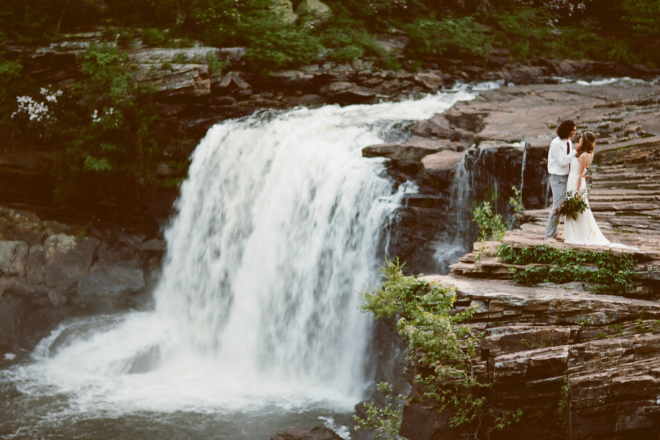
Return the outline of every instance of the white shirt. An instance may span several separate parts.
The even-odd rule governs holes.
[[[548,172],[551,174],[560,175],[564,176],[569,174],[569,165],[572,159],[577,153],[573,146],[572,141],[557,137],[551,142],[548,154]],[[571,150],[569,154],[566,153],[566,145],[568,141]]]

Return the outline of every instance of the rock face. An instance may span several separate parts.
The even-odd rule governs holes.
[[[587,285],[576,283],[523,286],[508,280],[510,266],[495,256],[497,242],[475,243],[474,250],[452,266],[450,276],[433,275],[425,277],[428,281],[456,286],[458,294],[457,311],[472,307],[477,310],[472,320],[473,329],[483,333],[483,338],[472,364],[473,370],[481,382],[491,384],[487,395],[497,408],[523,411],[522,421],[502,431],[491,431],[489,439],[554,439],[564,438],[590,440],[609,438],[654,439],[660,435],[660,422],[657,398],[660,392],[657,370],[660,366],[660,241],[653,215],[660,205],[652,196],[653,186],[639,188],[648,183],[635,183],[641,203],[634,203],[612,191],[635,177],[657,179],[656,158],[660,146],[651,141],[633,147],[601,151],[597,156],[601,164],[593,175],[593,185],[590,193],[591,205],[605,234],[611,241],[632,245],[635,249],[613,249],[590,246],[574,246],[561,243],[552,245],[562,249],[632,253],[637,262],[634,278],[635,286],[616,295],[591,294]],[[475,434],[475,429],[465,430],[449,427],[450,411],[437,413],[432,406],[410,401],[405,404],[401,435],[411,440],[463,439]],[[521,228],[507,232],[502,242],[516,248],[545,244],[543,238],[548,211],[524,211],[517,216]],[[640,218],[626,233],[618,226],[617,217],[630,218],[637,212]],[[425,372],[408,371],[407,378]],[[644,210],[635,211],[643,203]],[[413,388],[413,396],[421,390]]]
[[[660,111],[660,85],[622,81],[607,85],[549,84],[508,87],[482,92],[473,101],[459,102],[452,109],[411,126],[409,139],[400,143],[369,146],[363,150],[363,157],[385,157],[390,175],[399,183],[410,179],[418,185],[420,194],[406,198],[396,217],[389,252],[390,258],[399,257],[406,262],[410,273],[445,271],[437,262],[437,255],[456,255],[467,250],[476,233],[471,220],[470,206],[476,201],[488,200],[506,219],[513,219],[514,213],[509,203],[514,187],[521,191],[523,204],[529,209],[527,216],[535,216],[539,228],[543,225],[548,212],[541,210],[552,201],[548,187],[547,152],[560,120],[572,118],[578,122],[579,131],[591,130],[597,134],[596,162],[601,164],[602,173],[592,173],[594,187],[591,201],[598,220],[607,222],[613,230],[652,231],[657,229],[656,187],[654,183],[660,133],[658,118]],[[620,153],[620,149],[629,150],[632,145],[645,147],[628,156]],[[457,240],[458,231],[466,236],[467,241]],[[459,206],[466,212],[458,216]]]
[[[242,117],[263,108],[286,109],[301,105],[314,107],[328,103],[344,105],[398,99],[434,91],[458,81],[499,81],[522,84],[550,81],[557,75],[654,75],[646,69],[624,68],[613,63],[560,60],[537,60],[525,65],[507,62],[506,54],[495,49],[486,67],[472,66],[468,60],[439,60],[416,71],[390,71],[379,68],[376,59],[367,57],[343,64],[320,59],[318,63],[291,70],[263,74],[250,70],[244,57],[245,48],[146,48],[141,46],[128,49],[130,62],[134,63],[134,80],[155,86],[158,91],[153,97],[158,116],[156,140],[163,155],[154,159],[157,177],[183,178],[187,170],[174,167],[170,163],[186,163],[199,140],[212,125],[224,119]],[[582,92],[575,94],[578,86],[561,84],[537,89],[506,88],[510,91],[484,92],[480,108],[462,108],[454,119],[449,113],[415,128],[412,132],[446,141],[456,150],[467,148],[487,131],[473,125],[472,116],[488,113],[491,119],[482,121],[492,129],[497,119],[525,129],[521,121],[552,123],[561,115],[575,115],[567,110],[569,103],[575,104]],[[45,145],[32,146],[16,145],[0,153],[0,203],[19,203],[37,207],[55,207],[52,191],[55,181],[52,171],[57,155]],[[83,218],[94,216],[125,224],[146,223],[155,228],[170,215],[178,189],[146,186],[108,194],[76,205]],[[81,76],[76,56],[92,44],[100,42],[101,32],[77,36],[40,48],[15,44],[5,48],[24,65],[22,72],[34,79],[37,85],[65,90]],[[299,13],[321,20],[327,15],[327,5],[316,0],[296,2]],[[628,100],[610,96],[592,95],[583,104],[595,102],[605,106],[622,104],[619,110],[626,110]],[[272,1],[272,7],[288,20],[296,20],[290,0]],[[384,49],[399,53],[405,44],[395,38],[379,40]],[[445,185],[446,172],[424,174],[437,186]],[[631,136],[642,135],[632,124],[621,131]],[[644,126],[647,132],[650,119],[641,115],[637,125]],[[610,122],[609,132],[619,133],[615,117]],[[410,165],[406,168],[408,173],[424,169]],[[555,109],[545,114],[539,109],[552,105]],[[537,93],[539,108],[534,107],[531,98]],[[492,140],[510,142],[506,137],[496,136]],[[502,110],[505,106],[517,109],[509,114]],[[547,134],[547,127],[541,123],[542,134]]]
[[[85,228],[73,227],[53,221],[43,221],[33,213],[0,207],[0,355],[35,343],[62,320],[87,313],[109,312],[126,307],[137,307],[145,301],[146,294],[156,281],[158,267],[164,251],[163,240],[156,238],[148,239],[144,234],[128,235],[120,231],[110,229],[103,233],[94,228],[92,237],[85,235],[89,233]]]

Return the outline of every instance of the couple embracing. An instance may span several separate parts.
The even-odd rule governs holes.
[[[545,236],[545,241],[554,242],[564,240],[567,244],[609,246],[610,242],[601,232],[589,207],[573,219],[565,216],[564,227],[565,239],[557,237],[557,231],[560,218],[560,208],[567,194],[581,197],[588,207],[588,200],[586,194],[586,181],[584,175],[585,170],[590,166],[593,160],[596,137],[594,133],[588,131],[581,135],[577,145],[574,149],[572,140],[577,130],[577,124],[571,120],[564,120],[557,129],[557,137],[552,141],[548,155],[548,169],[553,198],[553,202],[547,224]]]

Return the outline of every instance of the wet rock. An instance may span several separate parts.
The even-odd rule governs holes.
[[[44,246],[40,244],[38,244],[30,247],[28,256],[27,265],[26,278],[29,283],[38,284],[44,283],[46,274],[43,255]]]
[[[319,427],[309,428],[301,427],[299,428],[293,428],[281,431],[272,436],[270,440],[339,440],[342,438],[333,431],[324,427]]]
[[[336,92],[332,92],[328,93],[328,97],[334,102],[344,105],[372,103],[376,97],[376,93],[369,89],[353,85],[353,86],[341,90]]]
[[[293,6],[291,0],[271,0],[270,8],[272,12],[278,15],[283,21],[287,23],[291,23],[295,22],[298,16],[293,10]]]
[[[141,251],[147,251],[166,252],[166,244],[165,240],[159,239],[151,239],[137,245],[137,249]]]
[[[0,299],[0,354],[7,352],[13,351],[19,346],[21,335],[21,327],[20,323],[25,312],[25,306],[23,301],[18,299],[8,300],[4,300]]]
[[[5,241],[3,239],[0,243],[0,270],[5,274],[16,275],[24,278],[27,265],[28,251],[28,247],[27,243],[19,241]]]
[[[304,95],[299,99],[298,103],[299,105],[311,108],[319,107],[326,104],[326,99],[319,95]]]
[[[78,281],[87,274],[92,263],[94,253],[100,242],[94,238],[85,237],[81,239],[71,236],[63,234],[49,236],[44,243],[44,262],[46,274],[45,280],[47,285],[62,291],[67,289]]]
[[[79,296],[115,296],[139,291],[145,287],[145,279],[144,274],[141,268],[118,264],[95,264],[90,270],[88,274],[79,281],[77,287]]]
[[[111,297],[138,292],[145,287],[145,279],[141,261],[133,249],[124,247],[116,248],[111,247],[106,243],[102,243],[99,247],[97,253],[97,261],[90,269],[88,274],[83,277],[77,284],[78,295],[82,297],[99,296]],[[132,239],[133,243],[140,241],[141,236]],[[135,246],[140,246],[146,243],[139,243]],[[151,247],[147,241],[147,248]]]

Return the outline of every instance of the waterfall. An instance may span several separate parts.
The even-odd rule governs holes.
[[[524,182],[524,178],[526,165],[527,155],[527,149],[525,144],[523,142],[523,149],[524,147],[522,161],[520,185],[520,200],[524,200],[523,198]]]
[[[71,411],[97,412],[215,410],[241,411],[263,407],[304,408],[316,402],[350,409],[358,401],[365,386],[365,353],[370,333],[370,317],[359,312],[360,290],[373,288],[379,281],[380,252],[385,229],[408,186],[402,184],[395,192],[381,161],[361,158],[361,148],[382,142],[394,124],[428,118],[459,101],[474,97],[463,89],[442,93],[415,101],[346,107],[330,106],[312,110],[301,108],[286,112],[266,111],[238,120],[225,121],[211,128],[194,153],[187,181],[182,186],[176,217],[166,232],[167,250],[162,279],[155,293],[156,305],[154,312],[133,312],[120,317],[100,317],[60,327],[34,351],[35,363],[11,371],[12,379],[34,396],[66,393]]]

